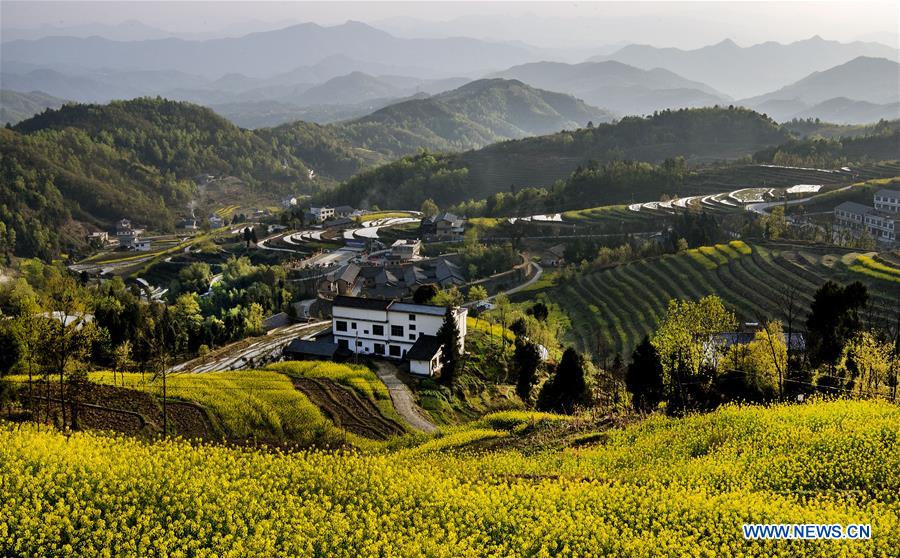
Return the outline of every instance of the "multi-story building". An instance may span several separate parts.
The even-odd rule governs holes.
[[[876,210],[894,213],[900,213],[900,191],[884,189],[875,193],[874,198],[874,206]]]
[[[429,376],[439,372],[441,367],[440,358],[442,348],[437,336],[447,311],[444,307],[346,296],[336,296],[332,306],[332,331],[335,343],[340,348],[354,353],[398,359],[405,358],[410,361],[410,371],[415,374]],[[457,323],[460,351],[464,350],[467,310],[463,308],[453,308],[452,312]]]
[[[327,220],[335,217],[335,208],[331,207],[311,207],[309,213],[313,221],[321,223]]]
[[[843,202],[834,208],[834,242],[841,243],[858,239],[865,235],[874,239],[877,244],[888,247],[894,247],[897,242],[897,229],[900,224],[900,211],[883,208],[891,206],[891,202],[892,196],[900,196],[900,193],[893,193],[884,190],[875,195],[875,208],[854,202]]]
[[[466,220],[451,213],[447,212],[422,219],[420,227],[420,235],[424,240],[431,241],[455,241],[462,240],[465,230]]]

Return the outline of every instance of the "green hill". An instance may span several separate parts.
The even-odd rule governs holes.
[[[328,196],[337,202],[361,205],[366,203],[387,206],[417,207],[425,198],[432,197],[440,204],[453,204],[469,199],[483,198],[495,193],[528,186],[549,187],[557,181],[566,179],[577,169],[594,160],[601,163],[621,159],[627,159],[659,163],[668,158],[682,156],[689,162],[700,163],[748,156],[761,148],[786,142],[791,135],[768,118],[749,110],[730,108],[704,108],[662,112],[648,117],[628,117],[614,123],[599,124],[594,127],[493,144],[482,149],[451,155],[411,156],[363,173],[346,182]],[[648,193],[650,200],[671,189]],[[623,201],[641,193],[632,191]],[[443,189],[432,188],[439,183]],[[616,203],[608,198],[604,203]]]
[[[104,227],[124,216],[157,230],[171,230],[179,214],[184,214],[195,193],[195,178],[202,175],[237,177],[243,185],[245,197],[275,201],[284,193],[308,190],[354,173],[365,163],[355,153],[326,134],[319,133],[318,126],[299,124],[283,131],[281,140],[270,132],[258,133],[240,129],[208,109],[191,104],[158,99],[143,98],[101,105],[69,104],[28,119],[3,132],[0,189],[0,209],[4,223],[11,223],[16,236],[15,254],[47,257],[83,243],[83,223]]]
[[[703,247],[654,259],[642,260],[581,274],[558,283],[545,291],[549,299],[559,303],[570,316],[573,325],[567,337],[582,351],[628,355],[644,336],[653,332],[664,315],[669,299],[697,299],[709,294],[719,295],[741,320],[755,322],[765,318],[784,319],[781,296],[788,287],[797,287],[800,300],[800,316],[804,320],[815,290],[827,280],[842,282],[860,280],[870,288],[872,316],[893,323],[897,319],[895,302],[900,296],[900,268],[887,273],[858,254],[838,248],[771,244],[758,246],[736,241],[729,244]],[[514,299],[532,299],[537,293],[531,291],[515,295]]]
[[[724,407],[712,413],[673,418],[655,416],[618,429],[588,417],[576,421],[540,413],[500,413],[413,447],[375,452],[280,452],[169,440],[152,443],[94,433],[67,433],[26,425],[0,424],[0,512],[7,536],[0,538],[0,555],[27,556],[115,555],[124,557],[154,555],[329,556],[734,556],[759,557],[892,556],[900,543],[897,495],[900,490],[900,408],[885,401],[839,401],[794,405]],[[750,523],[871,524],[871,540],[745,541],[741,526]]]
[[[611,120],[612,116],[609,112],[592,107],[571,96],[533,88],[516,80],[486,79],[469,83],[457,89],[423,99],[413,99],[388,106],[362,118],[334,126],[347,141],[354,145],[381,152],[393,157],[414,153],[423,148],[433,151],[460,151],[481,147],[499,141],[555,132],[563,129],[584,127],[589,121],[604,122]]]

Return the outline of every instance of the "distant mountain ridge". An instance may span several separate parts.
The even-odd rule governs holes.
[[[621,114],[649,114],[656,110],[708,106],[727,101],[726,96],[705,84],[689,80],[668,70],[660,69],[644,70],[616,61],[569,64],[554,62],[537,62],[516,66],[491,75],[508,79],[517,79],[532,86],[568,93],[583,99],[588,103],[605,108]]]
[[[898,118],[892,107],[900,102],[900,63],[882,58],[859,57],[845,63],[823,71],[814,72],[796,82],[769,93],[740,101],[741,105],[766,112],[778,120],[784,120],[796,117],[815,117],[840,123],[849,122],[866,123],[883,117]]]
[[[55,109],[61,107],[66,101],[62,99],[48,95],[39,91],[34,91],[27,93],[23,93],[2,89],[0,93],[0,125],[9,124],[15,124],[49,108]]]
[[[659,48],[647,45],[630,45],[608,55],[593,57],[590,61],[614,60],[643,69],[664,68],[688,79],[705,83],[735,98],[743,98],[763,94],[800,79],[812,71],[823,70],[849,61],[860,56],[878,57],[896,60],[900,59],[900,53],[894,48],[878,43],[853,42],[847,43],[826,40],[816,36],[809,39],[786,44],[767,42],[745,47],[739,46],[730,40],[692,50],[685,50],[674,48]]]
[[[213,78],[235,72],[249,76],[262,77],[289,71],[298,66],[315,64],[330,56],[340,55],[369,62],[413,67],[419,70],[417,77],[441,77],[508,66],[530,60],[534,56],[529,50],[518,46],[466,38],[428,39],[401,39],[362,23],[349,21],[340,25],[325,27],[312,23],[304,23],[273,31],[251,33],[242,37],[192,41],[173,38],[125,42],[99,38],[47,37],[33,41],[17,40],[4,43],[1,60],[5,64],[9,61],[58,67],[63,66],[120,69],[175,70]]]

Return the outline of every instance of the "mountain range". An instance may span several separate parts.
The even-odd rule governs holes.
[[[897,62],[882,58],[859,57],[841,65],[819,72],[815,72],[796,82],[764,95],[742,100],[740,104],[762,111],[779,120],[785,120],[794,117],[814,117],[837,122],[870,122],[883,117],[899,118],[897,107],[900,102],[900,66]]]
[[[292,70],[298,66],[315,64],[328,57],[338,55],[369,62],[393,64],[415,68],[417,77],[448,77],[462,73],[480,73],[532,60],[533,54],[524,47],[465,38],[427,39],[401,39],[362,23],[349,21],[340,25],[325,27],[312,23],[305,23],[278,30],[248,34],[242,37],[192,41],[174,38],[134,41],[113,41],[98,37],[46,37],[35,40],[16,40],[3,43],[2,61],[4,65],[9,61],[55,68],[104,68],[119,70],[138,68],[146,70],[174,70],[213,78],[235,72],[254,77],[265,77]]]
[[[24,93],[8,90],[0,90],[0,125],[13,124],[24,120],[49,108],[58,108],[64,104],[64,100],[36,91]]]
[[[555,62],[541,62],[524,64],[493,74],[497,77],[520,80],[532,86],[568,93],[583,99],[587,102],[623,114],[644,114],[666,108],[708,106],[725,101],[726,96],[705,84],[688,80],[667,70],[661,69],[643,70],[617,61],[570,64]]]
[[[610,54],[594,57],[591,61],[613,60],[643,69],[664,68],[688,79],[704,83],[735,98],[743,98],[761,95],[803,78],[811,72],[824,70],[862,56],[885,58],[896,61],[900,58],[897,49],[878,43],[861,42],[841,43],[816,36],[809,39],[786,44],[771,42],[742,47],[729,40],[697,49],[659,48],[647,45],[629,45]]]

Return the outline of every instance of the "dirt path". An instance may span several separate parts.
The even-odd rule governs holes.
[[[433,433],[438,430],[437,426],[425,417],[424,412],[419,408],[411,391],[398,377],[396,366],[386,361],[376,361],[377,369],[376,373],[387,387],[394,406],[400,416],[413,428],[428,433]]]
[[[333,421],[335,425],[355,434],[369,438],[383,440],[395,435],[403,434],[406,430],[399,424],[383,416],[375,405],[369,400],[361,397],[355,392],[330,380],[311,378],[291,378],[295,387],[301,391]]]

